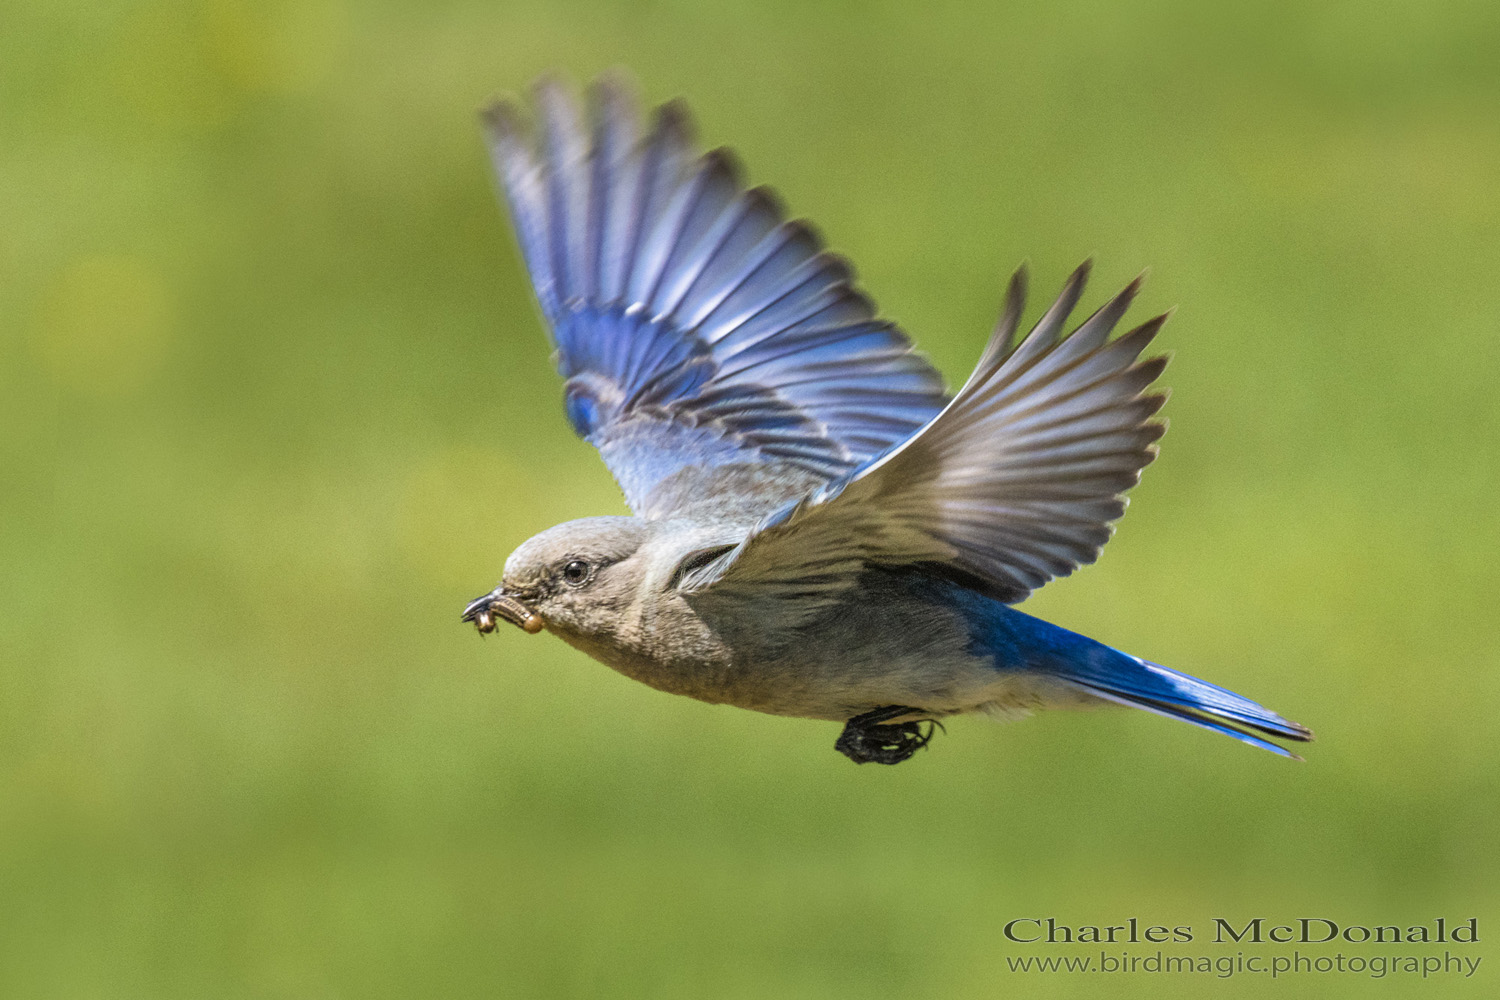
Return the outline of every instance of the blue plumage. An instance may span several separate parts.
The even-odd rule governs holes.
[[[596,446],[637,516],[583,519],[542,532],[511,555],[500,587],[467,607],[464,618],[489,631],[500,617],[533,632],[545,628],[624,673],[664,690],[773,713],[845,721],[837,747],[856,761],[899,762],[931,738],[921,722],[969,711],[1009,714],[1051,705],[1120,703],[1183,720],[1284,756],[1295,756],[1263,737],[1310,740],[1310,731],[1238,695],[1009,608],[1045,583],[1096,560],[1165,427],[1154,419],[1166,396],[1151,389],[1167,361],[1143,356],[1166,316],[1113,336],[1141,285],[1138,279],[1066,334],[1090,271],[1085,263],[1023,338],[1026,272],[1013,276],[998,325],[969,380],[953,395],[895,325],[879,319],[843,259],[828,253],[808,223],[789,221],[768,189],[746,189],[728,151],[696,152],[683,106],[666,104],[644,131],[624,84],[608,77],[593,87],[586,116],[563,86],[546,80],[536,87],[537,125],[506,101],[485,112],[495,165],[555,349],[567,417],[575,432]]]
[[[545,81],[536,89],[540,125],[534,138],[516,108],[501,103],[487,113],[497,170],[504,184],[517,235],[555,344],[570,420],[579,434],[600,448],[637,512],[649,508],[651,488],[687,464],[712,463],[781,461],[820,479],[836,477],[914,433],[947,402],[940,377],[893,324],[875,319],[873,305],[855,290],[847,262],[825,252],[809,224],[784,221],[780,204],[766,189],[743,190],[734,158],[726,151],[694,154],[685,110],[673,103],[659,110],[648,133],[640,134],[632,103],[616,83],[602,82],[592,90],[592,143],[573,101],[557,84]],[[651,439],[658,460],[625,471],[610,461],[613,441]]]
[[[1248,731],[1244,727],[1285,739],[1302,740],[1311,736],[1307,729],[1238,694],[1115,649],[1097,641],[1007,607],[992,604],[970,617],[974,648],[990,658],[998,669],[1023,669],[1056,678],[1091,696],[1189,722],[1284,756],[1296,756]]]

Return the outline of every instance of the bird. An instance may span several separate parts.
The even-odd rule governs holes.
[[[466,605],[461,618],[486,634],[503,622],[554,636],[624,675],[665,692],[776,715],[842,723],[834,748],[856,763],[900,764],[928,745],[945,718],[975,712],[1006,720],[1040,709],[1124,705],[1185,721],[1292,759],[1302,759],[1273,740],[1311,741],[1312,732],[1243,696],[1029,615],[1013,607],[1044,584],[1097,559],[1166,426],[1155,417],[1167,397],[1152,388],[1168,359],[1142,356],[1168,315],[1112,336],[1142,284],[1140,277],[1068,331],[1091,269],[1086,261],[1024,336],[1020,334],[1029,278],[1024,264],[1010,278],[998,320],[970,377],[954,393],[898,326],[879,316],[845,259],[827,250],[811,223],[791,218],[769,187],[747,187],[737,157],[725,147],[701,153],[690,114],[680,98],[645,114],[631,79],[613,71],[595,79],[582,96],[555,74],[537,80],[528,102],[500,97],[480,113],[497,181],[554,350],[568,423],[601,454],[633,514],[586,517],[541,531],[507,557],[498,587]]]

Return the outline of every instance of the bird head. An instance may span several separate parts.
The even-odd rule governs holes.
[[[496,619],[503,619],[533,634],[547,628],[566,638],[601,636],[614,626],[635,595],[641,572],[634,560],[648,534],[646,522],[634,517],[613,516],[586,518],[557,525],[527,540],[507,558],[500,587],[467,605],[462,620],[473,622],[481,633],[494,631]]]

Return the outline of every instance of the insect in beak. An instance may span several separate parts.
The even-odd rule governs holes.
[[[474,623],[481,635],[495,631],[497,617],[521,628],[529,634],[535,634],[543,630],[544,622],[538,614],[525,604],[513,597],[497,590],[470,603],[465,609],[461,620]]]

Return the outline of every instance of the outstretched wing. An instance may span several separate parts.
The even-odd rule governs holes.
[[[534,90],[539,123],[534,135],[518,107],[502,100],[484,112],[495,165],[540,305],[551,328],[569,419],[578,434],[596,446],[637,514],[663,517],[683,491],[656,487],[683,469],[752,464],[785,467],[803,485],[836,479],[901,441],[927,422],[947,401],[940,377],[893,324],[876,319],[873,304],[854,288],[848,263],[826,252],[807,223],[783,220],[782,208],[766,188],[744,190],[733,158],[726,150],[696,153],[686,110],[679,102],[658,108],[650,132],[642,137],[633,99],[619,79],[602,78],[590,91],[588,131],[571,93],[546,78]]]
[[[1138,279],[1065,338],[1059,337],[1087,278],[1087,263],[1072,275],[1059,298],[1018,346],[1011,347],[1026,296],[1024,269],[1012,279],[1001,320],[973,375],[943,412],[899,448],[769,516],[743,543],[683,578],[686,591],[814,597],[844,589],[863,565],[922,566],[963,581],[1006,602],[1019,601],[1040,585],[1095,560],[1127,503],[1122,494],[1138,482],[1141,470],[1154,459],[1164,425],[1151,420],[1166,396],[1143,392],[1165,367],[1166,357],[1137,360],[1167,317],[1161,316],[1114,340],[1107,340],[1141,285]]]

